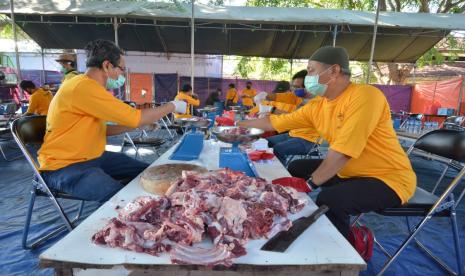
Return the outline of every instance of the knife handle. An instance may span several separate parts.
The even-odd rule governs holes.
[[[329,211],[329,207],[326,205],[321,205],[316,211],[311,214],[311,216],[312,216],[314,220],[316,220],[328,211]]]

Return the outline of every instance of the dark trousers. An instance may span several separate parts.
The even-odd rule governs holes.
[[[66,167],[53,171],[47,171],[40,173],[47,184],[53,189],[71,194],[85,200],[104,202],[109,199],[122,188],[124,187],[125,183],[139,175],[149,164],[136,160],[122,153],[110,152],[106,151],[98,158],[83,162],[72,164]]]
[[[374,178],[367,177],[347,178],[343,179],[335,176],[322,185],[316,203],[318,206],[327,205],[329,209],[327,216],[336,228],[347,238],[350,230],[350,216],[353,216],[373,211],[379,211],[387,208],[399,206],[401,201],[397,194],[381,180]],[[294,161],[289,164],[288,170],[292,176],[299,177],[307,179],[316,170],[323,160],[311,159],[303,159]]]

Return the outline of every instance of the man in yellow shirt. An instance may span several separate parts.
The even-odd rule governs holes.
[[[318,49],[308,61],[308,74],[305,79],[305,88],[316,97],[306,105],[291,114],[277,115],[255,120],[239,122],[239,126],[260,128],[266,130],[276,130],[280,132],[302,128],[313,128],[330,146],[327,156],[324,160],[311,159],[294,161],[289,166],[289,172],[294,176],[305,178],[311,186],[323,188],[317,199],[317,205],[329,205],[328,217],[340,232],[347,238],[350,227],[350,216],[397,206],[407,202],[414,193],[416,185],[416,177],[409,160],[399,143],[391,121],[389,105],[383,93],[373,86],[350,83],[350,75],[348,55],[344,48],[327,46]]]
[[[162,117],[172,112],[183,112],[187,105],[181,101],[174,101],[154,109],[137,110],[114,97],[107,89],[116,89],[124,84],[125,61],[121,51],[113,42],[105,40],[96,40],[88,44],[85,49],[87,53],[86,72],[65,82],[60,88],[50,104],[44,141],[38,153],[41,174],[48,185],[55,190],[65,192],[83,199],[102,202],[106,201],[124,186],[122,182],[135,177],[149,165],[133,159],[123,153],[109,152],[105,151],[106,136],[114,135],[126,132],[134,128],[150,124],[157,121]],[[109,121],[117,125],[107,125]]]
[[[278,134],[267,138],[270,147],[272,147],[274,153],[279,160],[285,165],[288,157],[294,155],[305,155],[309,153],[314,148],[317,141],[320,135],[312,128],[300,128],[298,129],[291,129],[288,133]],[[307,70],[302,70],[294,75],[292,78],[292,84],[294,92],[299,89],[304,89],[304,78],[307,73]],[[305,94],[295,95],[300,98],[305,96]]]
[[[230,83],[229,86],[226,96],[225,106],[226,108],[233,105],[237,105],[239,99],[237,90],[235,89],[235,85],[232,83]]]
[[[188,118],[192,117],[191,110],[193,105],[195,107],[200,105],[200,101],[196,95],[192,93],[192,88],[190,84],[184,84],[182,88],[178,93],[178,94],[175,98],[175,100],[179,101],[183,101],[187,103],[187,109],[185,112],[181,113],[175,113],[175,118]]]
[[[42,115],[47,115],[49,106],[53,96],[50,92],[41,88],[36,88],[35,84],[31,81],[27,80],[23,80],[20,84],[20,87],[30,95],[29,101],[29,105],[25,115],[31,115],[35,114]]]
[[[60,70],[63,74],[63,76],[62,83],[78,75],[80,75],[79,74],[75,68],[76,66],[76,54],[64,53],[59,55],[59,56],[56,60],[61,66]]]
[[[242,90],[241,98],[242,100],[242,105],[250,109],[251,108],[254,106],[254,102],[253,99],[256,95],[257,94],[256,90],[252,88],[252,83],[251,81],[247,81],[246,85],[246,89]]]

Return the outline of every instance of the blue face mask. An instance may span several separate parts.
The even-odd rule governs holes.
[[[113,89],[117,89],[123,86],[125,82],[125,78],[123,75],[119,75],[117,80],[116,78],[116,80],[109,77],[107,79],[106,88],[111,90]]]
[[[64,67],[61,67],[60,69],[61,73],[65,74],[69,71]]]
[[[328,85],[319,83],[319,76],[321,75],[331,68],[331,67],[322,72],[322,73],[315,75],[310,75],[312,76],[307,75],[304,80],[304,85],[306,90],[310,93],[315,96],[322,96],[326,92]]]
[[[305,95],[305,89],[303,88],[299,88],[294,90],[294,94],[299,97],[304,97]]]

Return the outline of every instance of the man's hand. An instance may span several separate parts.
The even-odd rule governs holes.
[[[320,186],[333,177],[340,171],[344,168],[344,167],[351,158],[351,157],[339,152],[329,149],[328,153],[326,158],[321,164],[312,174],[312,182],[318,186]]]

